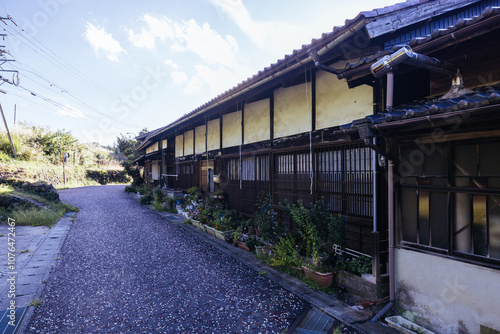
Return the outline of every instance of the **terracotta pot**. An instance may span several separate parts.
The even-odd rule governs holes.
[[[304,273],[307,279],[309,279],[313,281],[319,285],[323,287],[327,287],[331,285],[333,281],[334,274],[333,272],[325,273],[320,273],[303,266]]]
[[[239,247],[247,251],[251,251],[250,250],[246,244],[247,243],[245,243],[241,241],[238,242],[238,247]]]

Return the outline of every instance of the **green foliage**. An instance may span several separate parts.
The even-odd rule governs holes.
[[[164,192],[159,188],[155,188],[153,191],[154,200],[156,204],[160,204],[160,206],[163,202],[165,197],[166,197]]]
[[[125,188],[125,192],[129,193],[133,193],[137,192],[136,188],[132,186],[126,186]]]
[[[138,152],[136,151],[136,147],[137,147],[139,143],[134,139],[121,134],[121,137],[117,137],[117,142],[116,146],[117,148],[117,152],[121,154],[124,159],[129,163],[134,160],[138,158]]]
[[[257,225],[260,229],[262,234],[262,237],[266,242],[275,243],[284,235],[285,230],[283,225],[278,219],[278,214],[274,203],[270,194],[262,194],[257,205],[257,210],[255,214]]]
[[[261,240],[256,237],[258,236],[254,235],[250,235],[246,238],[245,242],[248,247],[252,252],[255,250],[256,246],[262,246],[263,244]]]
[[[119,183],[121,184],[130,182],[130,180],[127,176],[125,171],[117,170],[90,169],[86,169],[86,177],[97,182],[102,185],[105,185],[111,183]]]
[[[346,260],[345,263],[345,269],[349,272],[359,276],[366,273],[371,273],[372,269],[372,262],[370,257],[364,256],[359,256],[359,257],[351,259]]]
[[[150,205],[153,200],[153,196],[151,192],[147,192],[149,193],[145,193],[140,199],[140,204],[145,205]]]
[[[274,255],[271,260],[271,265],[275,267],[302,267],[303,260],[296,248],[296,244],[295,239],[289,236],[290,237],[281,237],[275,247],[274,251]]]
[[[291,216],[294,221],[298,226],[298,232],[301,238],[301,247],[306,257],[312,256],[312,257],[318,264],[319,260],[319,249],[320,239],[318,230],[314,223],[311,215],[309,209],[304,207],[302,201],[298,201],[298,205],[287,205]]]

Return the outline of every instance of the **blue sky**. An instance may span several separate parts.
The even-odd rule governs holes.
[[[19,86],[3,83],[0,87],[6,94],[0,94],[0,100],[9,125],[14,124],[14,106],[16,106],[16,120],[30,124],[68,130],[83,142],[98,142],[111,145],[120,134],[136,134],[145,127],[151,130],[168,124],[234,86],[315,38],[354,17],[361,11],[387,6],[400,1],[388,0],[354,0],[345,5],[345,1],[331,0],[318,0],[313,2],[276,0],[147,0],[143,1],[77,0],[0,0],[1,17],[10,16],[17,25],[8,20],[0,26],[6,36],[2,44],[8,52],[2,57],[11,60],[1,65],[2,70],[19,70]],[[18,83],[14,72],[3,71],[0,75],[10,82]]]

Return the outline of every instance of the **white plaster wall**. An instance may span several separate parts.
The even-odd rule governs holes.
[[[278,138],[310,131],[311,129],[311,83],[307,83],[307,95],[306,92],[306,84],[298,85],[286,88],[280,88],[274,91],[274,138]]]
[[[152,171],[151,176],[152,180],[156,181],[160,179],[160,162],[156,160],[154,161],[152,161]]]
[[[336,76],[330,73],[319,70],[316,74],[316,129],[322,129],[341,125],[349,123],[356,119],[362,118],[373,113],[373,90],[371,86],[364,85],[349,89],[347,85],[343,80],[339,80]]]
[[[195,154],[201,154],[205,152],[206,150],[206,135],[205,137],[206,131],[206,125],[202,125],[195,128]]]
[[[241,110],[235,112],[223,115],[222,120],[223,124],[222,129],[222,144],[224,148],[241,145],[242,133],[242,128],[241,121],[242,119],[241,114]]]
[[[184,155],[192,155],[194,152],[194,142],[193,144],[194,136],[194,130],[189,130],[184,133]]]
[[[247,144],[271,139],[270,138],[270,99],[266,99],[258,101],[247,104],[245,104],[244,109],[244,144]]]
[[[208,151],[221,149],[220,148],[220,119],[214,119],[216,120],[209,121],[207,125],[207,147]]]
[[[405,318],[414,317],[416,322],[437,333],[480,333],[480,324],[500,332],[500,271],[418,252],[400,249],[395,249],[396,301],[401,304],[406,311]]]
[[[178,134],[175,138],[175,156],[177,157],[181,157],[184,155],[183,142],[183,134],[179,135]]]

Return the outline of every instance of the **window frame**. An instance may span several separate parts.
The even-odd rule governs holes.
[[[490,196],[500,196],[500,188],[492,188],[487,185],[483,187],[478,186],[474,187],[470,185],[474,183],[473,178],[480,180],[485,179],[489,180],[498,177],[497,175],[482,176],[478,175],[460,175],[456,172],[455,159],[455,150],[461,146],[472,145],[476,147],[476,157],[477,173],[480,173],[481,164],[480,157],[482,144],[496,144],[500,149],[500,138],[489,138],[481,140],[458,140],[433,145],[443,145],[447,147],[446,166],[446,175],[436,175],[432,176],[424,175],[401,175],[396,190],[398,201],[398,224],[399,246],[406,249],[423,251],[450,258],[493,268],[500,269],[500,257],[491,257],[491,237],[490,228],[492,224],[490,214]],[[431,232],[428,245],[420,242],[419,210],[420,192],[428,193],[431,199],[433,193],[444,193],[447,197],[445,210],[447,217],[445,228],[447,232],[447,248],[441,248],[433,246]],[[486,255],[477,254],[474,243],[475,239],[474,230],[474,211],[475,205],[474,196],[485,196],[485,200],[486,243],[487,251]],[[409,210],[408,205],[403,204],[403,191],[415,191],[417,217],[412,221],[416,223],[416,242],[408,240],[404,234],[404,230],[408,231],[408,226],[404,225],[403,217],[405,210]],[[458,194],[466,194],[469,205],[468,224],[455,232]],[[456,237],[464,228],[468,229],[469,236],[470,252],[458,251]],[[418,139],[411,142],[405,142],[398,145],[398,152],[400,159],[406,155],[401,152],[405,149],[418,148]],[[468,186],[456,186],[458,177],[471,178]],[[433,184],[432,178],[446,178],[446,184]],[[431,213],[429,213],[429,230],[431,229],[432,221]],[[417,181],[413,183],[405,183],[405,179]],[[416,171],[420,170],[424,174],[424,168],[417,167]]]

